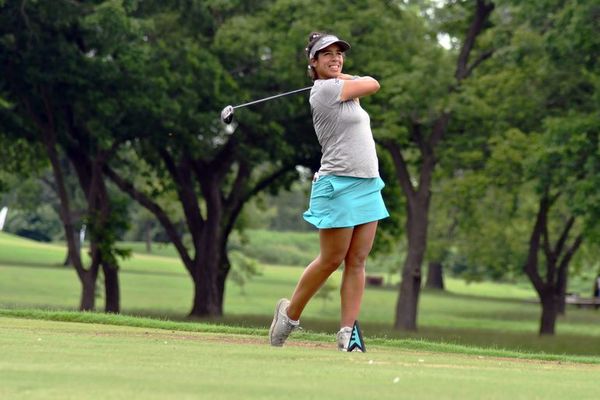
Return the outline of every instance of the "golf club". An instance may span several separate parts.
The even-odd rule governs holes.
[[[238,105],[234,106],[230,105],[226,106],[221,112],[221,119],[224,123],[229,124],[232,122],[234,111],[236,108],[240,108],[263,102],[285,96],[302,92],[310,90],[313,87],[311,86],[291,91],[260,99]]]

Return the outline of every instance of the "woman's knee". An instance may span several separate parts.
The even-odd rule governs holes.
[[[324,257],[322,255],[319,263],[322,269],[332,272],[336,270],[341,264],[344,260],[344,255],[340,255],[332,254]]]
[[[364,270],[366,265],[367,258],[369,253],[367,252],[349,252],[344,261],[345,261],[345,268],[353,270]]]

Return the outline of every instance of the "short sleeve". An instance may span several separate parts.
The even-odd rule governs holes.
[[[320,81],[319,82],[319,87],[316,91],[313,100],[324,106],[332,106],[336,104],[340,103],[341,96],[341,92],[343,87],[344,81],[336,78]]]

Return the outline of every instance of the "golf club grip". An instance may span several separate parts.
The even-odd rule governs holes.
[[[260,99],[245,103],[239,105],[233,106],[234,109],[251,105],[271,100],[276,98],[298,93],[312,89],[312,86],[307,87],[303,88],[271,96],[266,98]]]

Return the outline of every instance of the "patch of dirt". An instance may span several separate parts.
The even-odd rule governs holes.
[[[94,336],[105,337],[123,336],[136,337],[142,337],[159,340],[184,340],[208,342],[216,342],[234,344],[268,345],[268,337],[264,337],[241,335],[232,334],[228,335],[222,334],[182,332],[170,331],[171,332],[147,331],[136,333],[125,333],[121,331],[98,331],[94,332]],[[333,348],[335,345],[333,339],[331,344],[318,342],[306,341],[299,341],[291,339],[286,343],[286,347],[321,348]]]

